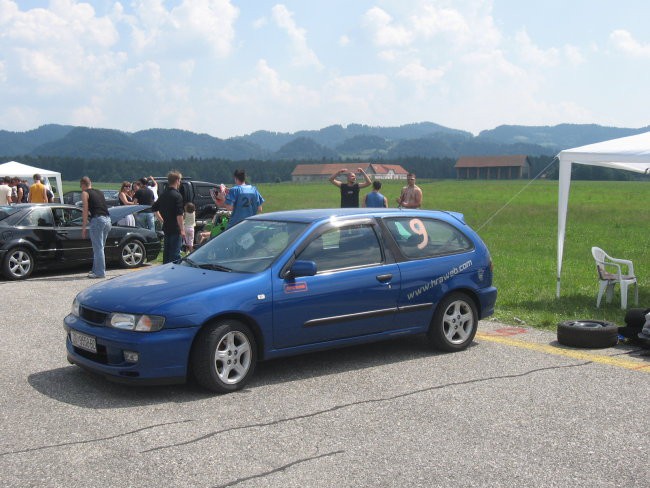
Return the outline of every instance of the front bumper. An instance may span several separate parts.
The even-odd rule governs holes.
[[[157,241],[159,242],[147,243],[144,244],[146,254],[146,258],[148,262],[155,261],[160,253],[162,248],[161,241]]]
[[[166,329],[157,332],[147,333],[119,330],[108,327],[89,325],[78,317],[69,314],[64,320],[64,328],[66,332],[66,345],[68,360],[85,369],[116,381],[134,383],[168,383],[185,382],[190,352],[193,339],[199,328],[194,327],[190,328]],[[96,338],[97,353],[88,352],[73,345],[70,338],[71,329]],[[138,352],[138,363],[127,362],[124,358],[124,351]]]

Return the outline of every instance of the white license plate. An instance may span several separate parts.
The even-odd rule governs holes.
[[[97,353],[96,338],[73,330],[71,330],[70,335],[71,341],[74,346],[85,350],[93,353]]]

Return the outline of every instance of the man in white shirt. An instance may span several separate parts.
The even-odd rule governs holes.
[[[2,181],[0,185],[0,205],[4,206],[9,205],[13,203],[12,197],[11,178],[7,176],[5,176]]]

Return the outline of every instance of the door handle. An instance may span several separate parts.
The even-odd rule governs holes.
[[[376,276],[376,278],[379,282],[384,283],[389,282],[392,278],[392,274],[388,273],[390,274],[384,274]]]

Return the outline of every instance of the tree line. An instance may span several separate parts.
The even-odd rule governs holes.
[[[299,161],[280,160],[276,161],[258,160],[235,161],[222,159],[200,159],[194,158],[173,160],[168,162],[110,159],[89,159],[79,158],[26,156],[18,158],[12,156],[3,160],[15,159],[25,164],[60,172],[64,180],[73,181],[85,175],[96,181],[112,182],[131,181],[144,176],[165,176],[171,170],[179,170],[184,176],[199,180],[230,184],[234,170],[240,168],[245,169],[252,183],[265,183],[291,181],[291,174],[297,164],[319,164],[336,162],[328,160]],[[398,164],[423,179],[456,179],[455,158],[446,158],[402,157],[398,159],[377,161],[382,164]],[[587,180],[639,180],[647,177],[630,172],[613,170],[596,166],[574,165],[572,178]],[[537,177],[541,172],[546,179],[558,179],[558,164],[552,156],[528,157],[531,165],[530,178]],[[340,164],[356,167],[368,161],[346,160]]]

